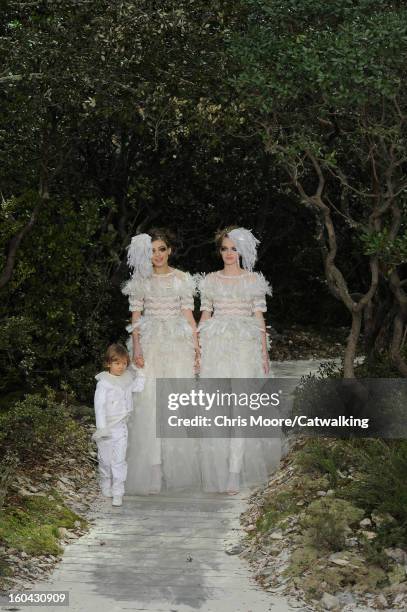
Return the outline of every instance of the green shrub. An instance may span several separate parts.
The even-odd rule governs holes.
[[[14,453],[9,451],[5,453],[5,455],[0,461],[0,512],[7,493],[8,487],[15,473],[15,470],[17,466],[19,461],[17,455]]]
[[[80,444],[86,438],[86,434],[80,426],[71,418],[69,408],[64,402],[58,402],[54,391],[47,389],[46,395],[36,394],[28,395],[22,400],[15,403],[9,408],[0,412],[0,453],[13,453],[23,462],[31,459],[40,460],[44,457],[49,456],[50,450],[65,449],[67,444]]]
[[[364,515],[364,511],[354,506],[348,501],[341,499],[336,499],[329,496],[317,500],[311,503],[308,507],[305,515],[301,521],[301,525],[305,529],[304,538],[309,545],[319,549],[325,549],[339,551],[344,547],[346,535],[351,525],[357,523]]]
[[[351,456],[349,452],[350,443],[340,440],[336,441],[320,439],[310,439],[303,450],[299,452],[296,459],[297,463],[303,471],[324,474],[328,475],[329,485],[333,488],[337,486],[340,479],[340,473],[351,465]]]
[[[358,471],[345,492],[346,498],[360,506],[365,508],[368,513],[388,514],[395,519],[394,523],[383,524],[379,530],[379,539],[388,546],[392,545],[407,546],[407,440],[395,440],[387,441],[378,439],[376,440],[365,440],[358,447],[353,449],[354,461]]]

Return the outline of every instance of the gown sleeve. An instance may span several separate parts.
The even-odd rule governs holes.
[[[184,273],[182,280],[181,286],[180,299],[181,305],[181,309],[188,310],[194,310],[194,296],[196,289],[195,283],[193,277],[188,273]]]
[[[263,312],[263,313],[267,311],[266,299],[266,295],[272,296],[272,288],[271,286],[261,273],[256,273],[253,282],[253,289],[252,300],[253,312]]]
[[[200,311],[204,311],[213,312],[213,295],[211,290],[211,286],[210,277],[202,274],[203,275],[196,275],[196,280],[197,286],[200,296]]]
[[[144,298],[145,290],[144,283],[143,279],[138,279],[133,277],[123,285],[122,289],[122,293],[128,296],[129,302],[129,310],[132,312],[142,312],[144,308]]]

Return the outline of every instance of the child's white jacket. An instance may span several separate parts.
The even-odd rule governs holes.
[[[106,371],[101,372],[95,376],[97,382],[94,399],[94,405],[97,431],[91,436],[95,440],[105,437],[109,437],[111,432],[111,428],[123,420],[126,420],[133,408],[133,402],[132,393],[143,391],[144,385],[144,377],[138,370],[138,376],[135,369],[130,367],[120,376],[113,375]]]

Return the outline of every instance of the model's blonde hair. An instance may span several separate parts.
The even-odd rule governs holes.
[[[232,231],[233,229],[237,229],[239,226],[235,225],[231,225],[217,231],[215,235],[214,241],[216,245],[217,250],[221,249],[223,239],[227,237],[228,237],[228,233]]]

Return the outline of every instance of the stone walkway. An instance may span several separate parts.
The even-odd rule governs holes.
[[[66,548],[62,562],[47,582],[38,584],[32,589],[69,591],[70,603],[69,610],[73,612],[115,612],[126,610],[164,612],[265,612],[273,610],[284,612],[291,609],[284,600],[263,591],[250,577],[247,563],[236,556],[228,555],[224,550],[240,538],[239,515],[245,507],[244,494],[234,497],[196,492],[187,492],[182,495],[126,496],[122,508],[113,508],[108,500],[102,500],[94,510],[95,524],[89,533]],[[56,611],[58,607],[42,608]]]
[[[116,612],[125,610],[159,612],[285,612],[293,609],[286,600],[262,590],[251,577],[248,564],[236,555],[228,555],[225,550],[240,538],[239,515],[245,508],[245,499],[249,490],[234,497],[192,491],[181,494],[163,494],[156,496],[125,496],[123,507],[113,508],[108,500],[102,499],[95,505],[89,518],[94,521],[89,533],[66,547],[62,561],[48,580],[34,585],[32,590],[51,591],[69,591],[69,612]],[[272,363],[273,376],[294,378],[317,369],[319,361],[310,360],[276,363]],[[59,606],[47,607],[40,606],[35,608],[53,611],[64,609]]]

